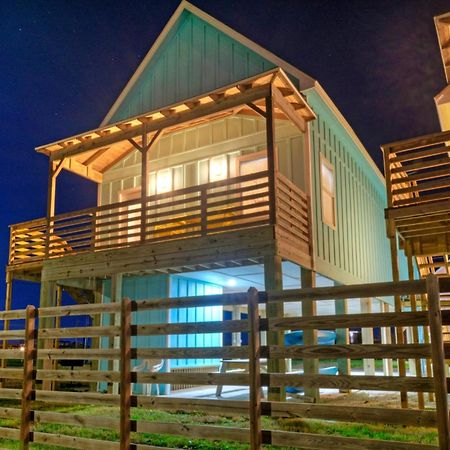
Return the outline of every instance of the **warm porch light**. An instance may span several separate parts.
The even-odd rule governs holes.
[[[225,155],[214,157],[210,159],[210,181],[218,181],[227,178],[227,159]]]

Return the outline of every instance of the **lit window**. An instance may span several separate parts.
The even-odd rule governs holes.
[[[331,163],[322,156],[321,157],[321,169],[320,173],[321,177],[321,192],[322,214],[322,221],[330,227],[335,228],[336,226],[336,210],[335,187],[335,177],[334,168]]]
[[[156,187],[158,195],[159,194],[168,192],[172,190],[172,170],[170,169],[164,169],[157,172]]]
[[[220,155],[222,156],[217,156],[210,159],[209,178],[211,182],[226,179],[228,174],[227,175],[228,170],[227,157],[226,155]]]

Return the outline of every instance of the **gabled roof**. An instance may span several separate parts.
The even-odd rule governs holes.
[[[231,84],[193,98],[130,118],[39,147],[35,150],[50,157],[58,166],[100,183],[103,174],[142,143],[141,138],[143,134],[159,136],[160,131],[170,132],[228,115],[240,113],[252,115],[265,113],[265,98],[272,94],[275,99],[275,113],[281,118],[288,118],[306,132],[306,122],[314,119],[315,115],[302,96],[291,82],[282,69],[277,68],[244,80],[237,81]]]
[[[301,90],[314,86],[315,80],[290,64],[196,7],[187,1],[183,0],[167,23],[163,30],[103,120],[100,126],[125,118],[123,114],[118,114],[120,108],[124,107],[125,102],[133,104],[134,108],[127,105],[128,109],[124,114],[135,115],[139,112],[136,108],[141,108],[141,112],[172,103],[183,98],[188,98],[240,79],[254,75],[276,67],[280,67],[299,81]],[[145,95],[161,95],[158,89],[152,93],[150,76],[146,72],[150,70],[156,71],[162,69],[150,65],[158,63],[165,46],[169,45],[174,36],[181,31],[188,16],[194,17],[231,39],[229,45],[241,45],[241,53],[249,50],[250,54],[242,55],[243,58],[250,59],[251,68],[241,75],[229,80],[216,80],[216,86],[205,84],[198,87],[198,92],[190,90],[188,94],[181,94],[181,98],[170,97],[164,104],[164,99],[136,99],[140,95],[136,92],[139,88],[138,83],[146,83],[145,90]],[[173,76],[172,71],[166,69],[165,76]],[[184,36],[179,45],[188,40],[189,36]],[[213,79],[213,73],[212,69],[208,74],[208,78]],[[198,77],[192,77],[195,79],[189,82],[192,86]],[[176,82],[172,82],[172,89],[176,89]],[[181,55],[187,54],[186,49]],[[166,61],[166,65],[171,63]]]

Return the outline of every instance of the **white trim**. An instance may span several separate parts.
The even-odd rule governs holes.
[[[206,13],[185,0],[182,1],[169,20],[156,40],[132,76],[119,96],[114,103],[101,123],[100,126],[106,125],[115,113],[138,79],[162,43],[173,26],[181,15],[185,9],[198,17],[244,45],[272,62],[277,66],[282,68],[298,78],[300,81],[302,89],[312,87],[314,84],[315,80],[306,74],[262,47]]]
[[[321,214],[322,222],[329,227],[335,231],[337,227],[337,212],[336,189],[336,177],[335,168],[333,164],[320,152],[320,180],[321,210]],[[332,204],[333,212],[332,210],[333,218],[332,223],[328,222],[325,218],[324,207],[323,195],[324,191],[332,198]],[[325,188],[324,183],[322,171],[322,166],[324,166],[332,173],[333,183],[333,192],[330,192]]]

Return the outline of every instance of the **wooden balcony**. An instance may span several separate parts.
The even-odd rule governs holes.
[[[269,188],[269,172],[265,171],[257,173],[205,184],[119,203],[110,204],[12,225],[10,241],[9,270],[18,270],[27,266],[41,267],[44,260],[60,259],[75,255],[95,253],[152,245],[158,243],[190,239],[222,234],[270,226],[274,229],[274,237],[288,257],[298,262],[311,263],[310,203],[307,195],[279,172],[275,178],[275,191],[274,196]],[[253,235],[258,239],[257,230]]]
[[[446,145],[450,140],[450,132],[446,131],[388,144],[383,146],[385,167],[388,207],[386,211],[386,216],[388,228],[388,236],[393,238],[397,231],[401,238],[400,245],[417,258],[422,275],[426,275],[430,270],[446,276],[450,275],[449,265],[450,241],[450,147]]]

